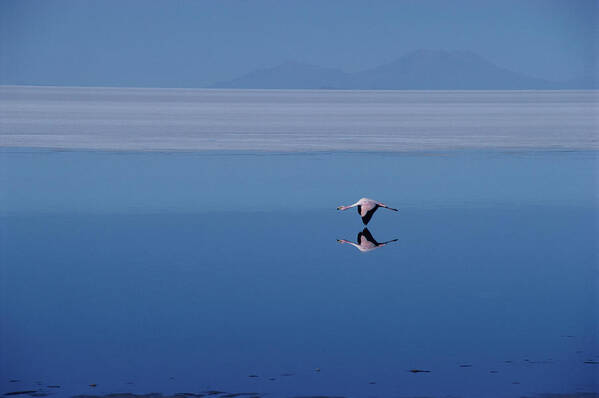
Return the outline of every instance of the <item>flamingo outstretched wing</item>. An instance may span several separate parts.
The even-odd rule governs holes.
[[[362,231],[358,233],[357,242],[362,245],[362,237],[363,237],[369,242],[375,245],[376,246],[380,245],[379,244],[374,238],[370,232],[367,228],[364,228],[363,231]]]
[[[367,210],[364,212],[360,214],[364,225],[367,225],[378,208],[378,205],[375,205],[375,206],[368,210]]]

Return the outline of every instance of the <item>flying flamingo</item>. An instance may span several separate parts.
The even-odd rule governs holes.
[[[392,208],[380,202],[378,202],[372,199],[365,198],[361,198],[359,201],[351,205],[345,206],[341,206],[337,207],[337,210],[346,210],[353,207],[357,207],[358,214],[361,216],[364,225],[367,225],[370,220],[377,209],[380,207],[395,211],[398,211],[398,209]]]
[[[337,241],[342,244],[349,244],[355,247],[362,252],[367,252],[384,246],[391,242],[397,241],[399,239],[394,239],[386,242],[378,243],[373,237],[367,228],[364,228],[363,231],[358,233],[357,239],[357,243],[352,242],[342,239],[338,239]]]

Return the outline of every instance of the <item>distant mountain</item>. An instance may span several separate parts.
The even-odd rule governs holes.
[[[500,68],[474,53],[462,51],[436,51],[420,50],[408,54],[391,63],[369,70],[357,73],[356,82],[359,88],[370,89],[525,89],[542,89],[553,88],[552,83]]]
[[[393,62],[370,69],[354,73],[347,73],[338,69],[326,68],[294,62],[288,62],[272,68],[258,70],[229,81],[215,83],[212,88],[250,88],[303,89],[480,89],[539,89],[596,88],[596,80],[587,78],[563,83],[553,82],[529,76],[502,68],[471,52],[465,51],[447,51],[419,50],[407,54]]]
[[[320,67],[296,62],[286,62],[282,64],[271,68],[257,70],[244,75],[238,78],[228,81],[217,83],[211,87],[218,88],[276,89],[280,88],[293,89],[304,89],[308,88],[321,89],[348,88],[351,84],[348,74],[338,69]]]

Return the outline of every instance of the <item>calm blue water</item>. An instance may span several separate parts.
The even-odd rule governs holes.
[[[274,397],[321,395],[357,397],[520,397],[548,393],[599,392],[599,365],[585,362],[599,361],[599,304],[597,246],[597,157],[595,152],[478,152],[369,154],[353,153],[272,155],[221,153],[123,153],[4,150],[0,153],[1,212],[0,281],[0,392],[34,389],[60,396],[122,392],[198,392],[211,389],[233,392],[259,392]],[[401,209],[399,213],[379,210],[367,227],[378,241],[399,240],[367,254],[335,239],[354,240],[363,227],[356,211],[336,212],[337,205],[352,203],[366,195]],[[409,373],[412,368],[431,373]]]

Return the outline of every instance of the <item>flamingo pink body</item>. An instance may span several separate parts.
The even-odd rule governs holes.
[[[337,207],[337,210],[345,210],[349,209],[353,207],[357,207],[358,213],[362,219],[364,225],[367,225],[374,213],[379,207],[384,208],[395,211],[399,210],[388,206],[381,202],[372,199],[366,198],[362,198],[352,205],[342,206]]]

